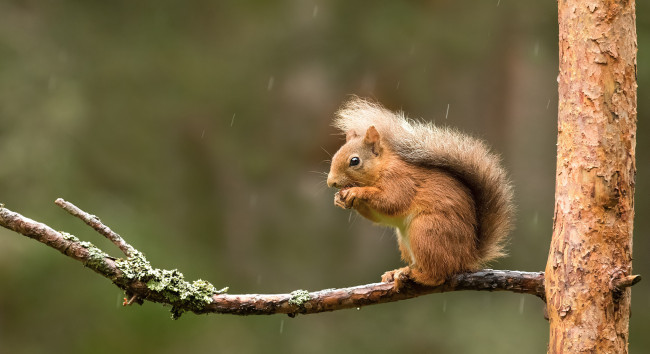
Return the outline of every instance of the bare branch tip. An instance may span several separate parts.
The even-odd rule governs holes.
[[[67,208],[70,203],[66,201],[62,198],[57,198],[54,203],[58,206],[64,209],[64,210],[68,210]]]
[[[84,211],[70,202],[65,201],[61,198],[57,198],[55,203],[70,214],[80,219],[89,226],[99,233],[107,238],[112,242],[128,257],[132,255],[134,250],[132,246],[125,242],[120,235],[111,230],[108,226],[104,225],[99,218],[95,215],[90,214]]]

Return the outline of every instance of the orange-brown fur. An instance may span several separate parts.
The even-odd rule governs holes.
[[[358,137],[349,143],[354,147],[354,151],[367,157],[361,163],[365,163],[370,159],[379,161],[363,173],[364,178],[355,178],[351,187],[339,192],[339,199],[349,201],[351,207],[370,220],[381,223],[384,218],[394,219],[391,223],[403,223],[408,236],[413,257],[406,247],[406,240],[400,236],[398,240],[403,260],[409,264],[409,269],[401,269],[402,272],[410,272],[410,277],[417,282],[429,285],[437,285],[454,273],[474,269],[478,265],[476,245],[476,210],[469,189],[444,171],[411,165],[403,161],[385,146],[379,155],[372,159],[371,146]],[[348,161],[345,146],[334,156],[332,168],[328,181],[330,185],[339,185],[336,181],[345,180]],[[390,272],[383,280],[396,276]]]
[[[395,280],[398,290],[404,276],[425,285],[438,285],[455,273],[477,269],[500,252],[499,243],[504,236],[503,232],[482,240],[481,225],[486,233],[499,229],[508,230],[512,208],[510,204],[511,194],[507,180],[501,181],[503,174],[498,175],[493,181],[488,178],[489,183],[504,183],[502,187],[490,185],[495,190],[496,200],[507,207],[496,210],[501,214],[492,215],[485,211],[481,216],[480,211],[490,207],[488,202],[483,201],[484,205],[477,205],[474,191],[458,176],[451,173],[445,166],[423,163],[417,164],[409,161],[391,146],[391,141],[383,137],[390,132],[380,132],[372,125],[365,131],[347,130],[346,142],[333,157],[327,182],[329,186],[341,189],[335,196],[335,205],[348,209],[352,208],[369,220],[397,228],[399,248],[403,259],[409,266],[384,273],[382,281]],[[481,224],[481,217],[486,215],[494,220],[509,223],[504,225]],[[353,167],[350,160],[354,157],[359,158],[359,163]],[[391,112],[381,111],[386,117],[390,117]],[[501,173],[499,166],[486,166],[495,169]]]

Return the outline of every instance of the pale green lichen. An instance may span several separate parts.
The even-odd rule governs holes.
[[[108,265],[104,259],[110,256],[98,248],[90,242],[86,241],[79,241],[79,239],[72,235],[62,232],[64,239],[76,242],[82,247],[87,249],[88,253],[88,258],[84,264],[88,267],[103,274],[109,275],[113,273],[112,269]]]
[[[141,280],[145,278],[153,275],[153,269],[148,261],[140,251],[134,251],[131,256],[126,259],[117,259],[115,262],[117,268],[121,270],[125,278],[132,280]]]
[[[59,232],[63,237],[66,240],[76,242],[80,242],[80,240],[75,236],[69,233],[63,231],[59,231]]]
[[[308,291],[304,290],[297,290],[290,293],[291,297],[288,301],[290,305],[291,304],[296,306],[301,307],[303,306],[305,302],[310,301],[311,297]]]
[[[183,274],[176,269],[170,270],[153,268],[141,252],[133,250],[132,256],[127,259],[119,259],[115,261],[116,266],[121,270],[126,279],[144,281],[149,289],[161,295],[167,300],[166,302],[172,304],[172,318],[177,319],[184,312],[188,310],[199,310],[203,309],[205,305],[211,303],[213,295],[226,292],[228,288],[218,290],[210,283],[204,280],[199,279],[191,283],[185,280]]]

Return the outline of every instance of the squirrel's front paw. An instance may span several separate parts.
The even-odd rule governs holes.
[[[345,203],[344,201],[341,197],[340,191],[338,192],[336,192],[334,198],[334,205],[344,209],[347,207],[345,207]]]
[[[346,188],[341,190],[335,194],[335,202],[334,200],[335,205],[345,209],[349,209],[353,208],[353,204],[357,197],[357,191],[355,186],[350,188]]]

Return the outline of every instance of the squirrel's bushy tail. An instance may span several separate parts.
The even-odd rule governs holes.
[[[498,156],[490,152],[487,146],[480,140],[460,133],[452,129],[437,127],[433,124],[409,119],[402,113],[395,113],[376,103],[355,97],[345,104],[337,113],[334,125],[345,133],[352,131],[362,135],[370,126],[374,126],[390,147],[404,160],[414,164],[444,169],[467,185],[472,192],[475,199],[479,223],[478,228],[478,249],[482,265],[493,259],[504,255],[504,242],[512,227],[514,213],[512,188]]]

